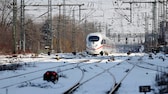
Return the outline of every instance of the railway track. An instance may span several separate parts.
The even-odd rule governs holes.
[[[129,63],[135,65],[140,68],[146,69],[159,72],[163,72],[164,74],[164,71],[160,70],[159,71],[159,67],[161,69],[168,69],[168,67],[158,65],[144,61],[143,60],[142,58],[144,57],[138,57],[140,58],[136,60],[138,61],[136,62],[129,60],[126,61]]]
[[[112,87],[108,94],[115,94],[115,93],[118,89],[123,81],[130,73],[135,67],[135,64],[134,67],[133,65],[131,69],[127,69],[126,72],[128,73],[124,76],[123,77],[123,78]]]
[[[89,78],[84,80],[84,78],[83,78],[80,80],[75,84],[68,89],[68,90],[63,93],[64,94],[71,94],[80,87],[88,83],[92,80],[95,79],[104,74],[107,73],[111,76],[111,80],[113,81],[110,81],[114,83],[111,83],[111,87],[107,92],[110,94],[114,94],[114,93],[118,88],[122,82],[128,75],[133,69],[135,66],[134,66],[129,69],[127,69],[128,71],[127,70],[126,76],[125,74],[121,80],[117,82],[115,76],[110,70],[113,68],[120,66],[122,63],[118,63],[111,66],[112,67],[104,68],[102,67],[97,65],[97,67],[101,68],[102,70],[102,71],[93,76]],[[86,74],[84,73],[83,73],[84,75]],[[124,60],[123,62],[125,62]]]
[[[21,79],[26,78],[28,79],[24,79],[22,82],[21,80],[17,82],[9,83],[11,84],[4,85],[0,87],[1,89],[5,89],[13,86],[17,86],[17,85],[29,82],[31,83],[35,82],[36,84],[36,80],[41,79],[44,72],[44,71],[49,70],[55,70],[57,68],[61,68],[61,70],[57,73],[61,73],[65,74],[65,72],[70,71],[75,72],[73,71],[74,69],[79,72],[80,72],[81,76],[76,78],[75,77],[76,81],[77,82],[73,81],[74,83],[70,86],[66,86],[66,88],[62,90],[64,94],[70,94],[76,90],[80,87],[83,86],[88,83],[93,81],[98,78],[102,75],[105,74],[110,76],[108,77],[112,80],[109,82],[112,82],[107,91],[106,89],[106,93],[112,94],[114,93],[110,93],[112,89],[113,89],[120,85],[116,85],[120,82],[118,80],[117,82],[114,74],[113,76],[113,72],[110,70],[113,68],[118,67],[123,64],[121,63],[109,63],[112,66],[108,66],[108,63],[107,66],[105,67],[100,67],[101,65],[101,63],[106,63],[108,62],[106,62],[108,58],[104,59],[106,58],[101,57],[96,59],[94,57],[93,61],[90,57],[90,60],[86,59],[84,60],[80,60],[76,62],[63,63],[60,65],[58,65],[42,69],[40,69],[33,71],[25,73],[12,76],[1,78],[0,79],[0,83],[8,80],[15,79]],[[95,72],[97,73],[91,76],[86,76],[91,78],[86,78],[85,75],[87,75],[87,71],[89,70],[84,69],[85,65],[88,69],[93,70],[94,68],[92,69],[93,66],[98,68],[102,71]],[[38,75],[35,77],[30,75],[36,74],[40,74],[39,73],[42,75]],[[68,82],[68,79],[64,79],[67,80]],[[27,77],[29,77],[31,78],[27,78]],[[46,63],[41,63],[44,64]],[[70,81],[73,79],[69,80]],[[57,82],[60,83],[62,82]],[[127,70],[126,68],[125,70]],[[128,70],[130,70],[129,68]]]
[[[145,59],[148,57],[138,57],[140,58],[136,60],[136,62],[132,60],[131,59],[127,61],[129,63],[133,65],[136,65],[134,66],[140,69],[138,70],[143,70],[147,71],[143,73],[146,75],[150,75],[153,76],[154,79],[150,79],[153,80],[155,82],[156,86],[152,86],[153,84],[152,85],[148,84],[152,88],[151,91],[152,92],[156,94],[163,94],[163,91],[165,94],[164,90],[166,90],[164,87],[164,86],[166,82],[163,81],[168,81],[164,79],[166,79],[166,76],[161,76],[163,75],[167,75],[168,67],[167,68],[166,64],[165,65],[165,66],[158,64],[160,63],[166,63],[166,62],[166,59],[165,61],[159,58]],[[162,85],[158,84],[160,83],[164,83]],[[156,63],[154,63],[157,61],[160,61]],[[163,90],[159,88],[164,88]],[[154,62],[151,61],[156,61]]]
[[[42,78],[43,73],[47,70],[51,70],[51,69],[53,70],[57,68],[66,67],[70,67],[63,70],[59,71],[60,72],[71,70],[76,67],[77,64],[80,63],[87,62],[90,60],[80,60],[74,63],[68,63],[61,65],[59,65],[55,66],[42,69],[33,71],[20,74],[6,77],[2,78],[0,78],[0,81],[2,85],[0,87],[2,89],[10,87],[15,85],[29,81],[30,81]],[[39,76],[34,77],[34,74],[42,74]],[[10,82],[8,81],[12,82],[8,84],[4,82]],[[14,80],[19,79],[21,80],[16,81]],[[25,78],[27,79],[24,79]]]
[[[80,69],[81,72],[83,72],[82,68],[81,70],[80,67],[89,65],[95,63],[101,62],[101,60],[96,61],[92,61],[85,59],[87,60],[80,60],[76,62],[74,62],[64,63],[63,65],[55,66],[47,68],[34,71],[33,71],[26,73],[13,76],[2,78],[0,79],[0,83],[2,84],[2,86],[0,88],[3,89],[8,89],[9,87],[16,86],[20,87],[20,86],[22,87],[21,83],[22,84],[30,84],[34,82],[36,82],[36,80],[41,79],[44,72],[44,71],[57,68],[60,67],[58,68],[62,68],[61,71],[57,72],[59,73],[63,73],[67,71],[70,71],[76,69]],[[31,75],[35,74],[39,74],[39,72],[41,72],[40,74],[42,75],[35,77]],[[3,84],[8,80],[9,82],[9,80],[13,82],[9,84]],[[22,79],[17,81],[19,82],[15,81],[12,81],[12,79]],[[27,79],[23,79],[25,78],[27,78]],[[5,82],[3,83],[1,83],[1,82]],[[37,86],[39,86],[38,83]],[[26,77],[31,77],[29,78]],[[46,86],[41,86],[44,87]],[[69,68],[66,68],[67,67]],[[64,89],[63,90],[64,92]]]
[[[67,90],[62,94],[70,94],[71,93],[78,88],[81,84],[80,82],[83,80],[84,76],[84,71],[81,67],[83,66],[90,65],[90,63],[86,64],[83,65],[82,63],[82,65],[78,64],[77,67],[79,69],[82,71],[82,75],[79,81],[77,82],[73,85]],[[92,62],[92,64],[97,63],[99,63],[103,60],[97,60],[99,61]],[[83,81],[83,83],[84,83],[84,82]]]

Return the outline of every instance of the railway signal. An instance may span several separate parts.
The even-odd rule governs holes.
[[[45,74],[43,76],[43,80],[45,80],[49,82],[51,81],[52,82],[55,84],[55,82],[57,82],[59,78],[58,74],[54,71],[49,71],[45,72]]]

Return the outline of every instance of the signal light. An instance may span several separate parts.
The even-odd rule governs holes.
[[[49,82],[51,81],[52,82],[55,84],[55,82],[57,82],[59,77],[57,73],[54,71],[47,71],[43,76],[43,80],[45,80]]]

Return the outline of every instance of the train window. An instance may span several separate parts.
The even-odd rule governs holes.
[[[101,43],[102,44],[106,44],[106,40],[103,39]]]
[[[97,36],[90,36],[88,40],[91,41],[99,41],[99,37]]]

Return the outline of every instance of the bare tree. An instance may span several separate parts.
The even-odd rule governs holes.
[[[11,2],[13,1],[9,0],[0,0],[0,45],[1,53],[4,52],[11,52],[11,50],[10,50],[12,46],[11,47],[12,41],[11,37],[12,38],[11,30],[10,26],[12,21],[12,15],[11,17],[12,13],[12,4]]]
[[[37,53],[40,48],[39,46],[40,44],[40,36],[41,34],[40,29],[41,25],[33,22],[31,19],[28,19],[26,23],[27,23],[25,27],[26,31],[26,51]]]
[[[5,30],[9,28],[7,27],[11,24],[12,20],[12,1],[10,0],[1,0],[0,3],[0,27],[5,29]]]
[[[59,33],[60,39],[59,39],[61,43],[60,47],[64,47],[64,52],[72,52],[73,50],[74,45],[72,41],[73,41],[74,38],[75,40],[76,49],[77,51],[81,51],[85,50],[85,39],[88,33],[91,32],[96,32],[97,29],[96,28],[94,25],[94,23],[90,22],[81,24],[75,23],[75,25],[72,23],[73,21],[74,20],[69,17],[65,17],[66,23],[65,28],[67,29],[63,29],[66,30],[64,34],[62,31],[62,28],[64,28],[62,25],[63,25],[62,16],[60,17],[55,16],[53,19],[54,25],[54,27],[53,25],[55,31],[54,32],[55,36],[54,37],[55,43],[58,39],[57,35],[59,31]],[[57,44],[56,42],[54,46],[54,50],[57,50]],[[73,30],[75,30],[75,35],[73,34]],[[60,19],[60,24],[59,22]]]

